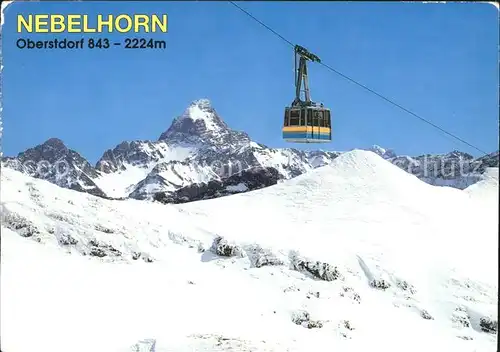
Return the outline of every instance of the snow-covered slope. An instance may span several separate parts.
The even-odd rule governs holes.
[[[273,186],[242,194],[179,205],[165,205],[134,200],[109,200],[67,190],[9,169],[2,169],[2,293],[1,347],[7,351],[134,351],[129,346],[145,339],[156,339],[156,351],[359,351],[370,350],[397,351],[495,351],[497,323],[498,213],[484,212],[484,198],[477,199],[464,190],[430,186],[371,152],[354,150],[338,157],[329,165]],[[498,193],[498,187],[489,190]]]
[[[339,153],[318,152],[310,154],[293,150],[268,148],[252,141],[246,133],[233,130],[223,121],[207,99],[200,99],[193,102],[181,115],[174,119],[170,127],[162,133],[157,141],[143,141],[123,142],[112,150],[108,150],[97,163],[96,168],[102,174],[94,180],[108,196],[127,197],[138,199],[152,199],[156,192],[173,192],[183,187],[198,183],[206,183],[212,180],[218,181],[241,171],[254,167],[276,167],[284,178],[293,177],[322,164],[317,158],[324,155],[328,162]]]
[[[498,209],[499,201],[499,168],[487,168],[482,176],[482,180],[466,188],[465,191],[472,197],[488,202],[489,207],[493,210]]]
[[[160,192],[173,193],[194,184],[206,184],[211,181],[221,181],[244,170],[273,168],[277,170],[281,178],[289,179],[330,163],[342,153],[333,151],[302,151],[291,148],[270,148],[254,141],[245,133],[231,129],[222,119],[207,99],[200,99],[191,103],[181,115],[174,119],[170,127],[155,141],[126,141],[105,152],[94,168],[75,151],[68,148],[58,139],[54,138],[13,158],[3,159],[3,165],[36,177],[48,180],[60,186],[102,196],[116,198],[153,199],[155,194]],[[444,155],[400,156],[391,151],[374,145],[370,150],[404,170],[433,185],[449,186],[462,189],[480,180],[485,167],[499,167],[498,152],[476,159],[470,155],[456,151]]]

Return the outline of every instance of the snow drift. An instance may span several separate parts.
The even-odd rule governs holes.
[[[451,350],[464,351],[495,351],[497,324],[498,212],[487,211],[486,197],[476,197],[473,191],[431,186],[371,152],[357,150],[341,154],[330,164],[279,184],[247,193],[177,205],[165,205],[134,200],[108,200],[62,188],[8,169],[2,169],[2,348],[8,351],[132,351],[131,346],[143,339],[155,339],[155,351],[332,351],[356,351],[374,348],[387,351]],[[498,193],[498,184],[488,183],[484,194]]]

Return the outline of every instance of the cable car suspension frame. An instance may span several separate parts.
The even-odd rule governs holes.
[[[285,116],[283,130],[283,139],[288,142],[297,143],[323,143],[331,141],[331,123],[330,110],[321,103],[316,103],[311,100],[311,96],[308,78],[307,61],[322,63],[320,58],[301,46],[295,44],[294,48],[295,60],[295,98],[289,107],[285,107]],[[304,93],[304,99],[300,99],[302,91]],[[302,84],[305,89],[302,90]]]
[[[303,47],[295,44],[295,77],[296,95],[295,99],[292,103],[292,107],[299,106],[315,106],[316,104],[311,101],[310,89],[309,88],[307,65],[307,60],[320,63],[321,61],[319,57],[311,53]],[[300,94],[302,90],[302,83],[304,86],[304,95],[305,101],[301,100]]]

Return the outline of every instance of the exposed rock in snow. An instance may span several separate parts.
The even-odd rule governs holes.
[[[169,129],[160,135],[159,140],[177,143],[184,143],[192,145],[209,145],[221,149],[236,147],[238,145],[250,143],[250,139],[246,133],[231,130],[227,125],[220,117],[207,99],[194,100],[183,114],[175,119]]]
[[[323,326],[323,322],[310,319],[310,315],[307,311],[301,310],[292,313],[292,320],[296,325],[300,325],[309,329],[318,328],[322,328]]]
[[[200,99],[193,102],[181,115],[174,119],[169,128],[155,141],[125,141],[106,151],[94,167],[76,152],[68,149],[60,140],[53,138],[16,156],[2,159],[2,165],[51,182],[63,187],[104,197],[152,200],[157,192],[159,197],[170,194],[172,198],[187,202],[241,192],[248,186],[243,181],[241,185],[231,183],[223,190],[218,189],[228,179],[249,169],[272,168],[277,170],[280,179],[290,179],[330,163],[342,153],[333,151],[302,151],[291,148],[271,148],[255,142],[245,133],[231,129],[221,118],[208,99]],[[499,166],[499,151],[476,159],[470,155],[456,151],[443,155],[399,156],[393,151],[375,145],[367,149],[430,184],[464,189],[482,179],[482,175],[487,168]],[[217,191],[203,191],[214,194],[201,199],[197,192],[189,192],[210,183]],[[185,192],[181,197],[175,195]]]
[[[338,279],[342,280],[343,277],[337,268],[328,263],[317,261],[313,261],[305,259],[299,257],[297,253],[291,253],[291,262],[294,269],[302,272],[307,273],[318,279],[326,281],[333,281]]]
[[[493,320],[489,317],[481,317],[480,320],[480,326],[482,330],[483,331],[489,333],[493,333],[493,334],[497,333],[498,329],[498,324],[497,320]]]
[[[8,157],[3,159],[4,165],[2,166],[8,167],[35,177],[47,180],[59,186],[82,192],[104,197],[106,195],[93,181],[99,174],[82,156],[75,151],[67,148],[61,140],[56,138],[51,138],[42,144],[21,153],[16,158]]]
[[[255,167],[221,180],[212,180],[207,183],[196,183],[179,189],[171,193],[161,192],[156,193],[154,199],[163,203],[172,203],[176,204],[199,200],[216,198],[237,193],[242,193],[270,186],[276,184],[280,178],[280,175],[276,169],[270,168]]]
[[[269,187],[219,198],[173,206],[134,200],[110,200],[62,188],[11,169],[1,170],[2,256],[2,349],[9,351],[138,351],[226,351],[302,352],[334,350],[351,351],[378,350],[419,352],[423,350],[492,351],[497,347],[498,273],[498,210],[485,199],[457,189],[430,186],[372,152],[356,150],[339,155],[330,164]],[[384,290],[373,289],[371,281],[390,283]],[[490,184],[481,191],[498,193],[498,185]]]
[[[221,236],[219,236],[215,238],[211,248],[212,252],[217,255],[225,257],[243,256],[244,254],[243,250],[237,245],[233,244],[231,244]]]
[[[285,265],[285,259],[280,257],[280,256],[275,254],[272,250],[263,248],[257,244],[253,244],[245,247],[245,251],[247,256],[250,260],[252,266],[258,268],[265,266],[280,266]]]

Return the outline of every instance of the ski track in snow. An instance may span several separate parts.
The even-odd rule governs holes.
[[[155,339],[155,351],[361,351],[372,349],[388,351],[496,351],[496,335],[480,331],[479,319],[488,316],[497,322],[498,172],[487,173],[484,180],[464,190],[430,186],[371,152],[355,150],[341,155],[330,164],[274,186],[251,192],[179,205],[168,205],[134,200],[112,201],[61,188],[3,167],[1,196],[2,216],[1,328],[2,348],[5,352],[132,351],[135,343],[144,347],[152,343],[140,340]],[[300,261],[329,263],[340,275],[331,281],[318,280],[299,267]],[[214,254],[212,244],[218,235],[236,247],[236,256],[228,258]],[[309,329],[291,321],[305,315],[302,310],[310,315],[301,325],[321,322],[322,327]],[[101,258],[89,255],[97,242],[108,255]],[[257,267],[260,259],[274,257],[279,265]]]

